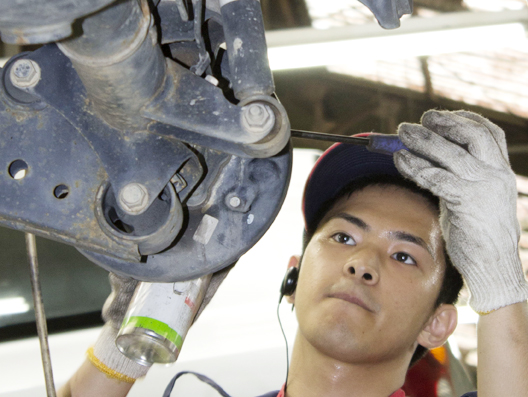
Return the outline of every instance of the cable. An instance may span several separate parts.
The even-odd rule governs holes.
[[[179,378],[183,375],[190,374],[195,376],[201,381],[207,384],[213,388],[223,397],[232,397],[224,390],[213,380],[206,376],[202,374],[191,371],[182,371],[175,375],[169,383],[164,392],[163,397],[170,397],[171,393],[178,378]]]
[[[283,296],[282,293],[277,306],[277,316],[282,334],[284,338],[286,347],[286,358],[287,368],[285,384],[284,392],[286,393],[287,384],[288,380],[289,372],[289,354],[288,343],[282,324],[279,313],[280,303],[282,299]]]

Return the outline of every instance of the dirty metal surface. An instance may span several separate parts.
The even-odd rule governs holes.
[[[212,173],[208,190],[208,196],[204,203],[199,200],[193,203],[192,196],[185,208],[185,233],[181,234],[172,248],[160,254],[144,257],[142,263],[133,263],[81,249],[80,251],[91,260],[108,270],[123,275],[130,275],[139,280],[155,282],[169,282],[193,279],[222,269],[233,263],[260,239],[270,226],[279,211],[285,196],[290,177],[292,156],[290,146],[276,156],[266,159],[250,159],[231,156],[226,159],[224,154],[209,153],[208,162],[219,166],[227,160],[220,173]],[[229,201],[234,195],[240,199],[240,205],[235,208],[229,207]],[[201,183],[195,194],[200,197]]]
[[[177,140],[145,132],[125,133],[112,128],[94,114],[82,83],[67,57],[54,45],[48,45],[26,56],[38,62],[42,70],[42,79],[34,91],[42,100],[59,111],[87,140],[100,159],[115,191],[119,191],[130,182],[142,183],[149,191],[149,205],[155,199],[182,164],[194,156],[187,146]]]
[[[98,252],[132,261],[140,261],[137,245],[127,241],[117,241],[108,237],[101,229],[94,214],[97,191],[104,181],[119,189],[131,181],[145,184],[152,200],[156,199],[178,169],[189,160],[197,161],[192,151],[181,142],[144,132],[133,135],[124,135],[108,126],[92,113],[82,85],[68,59],[53,45],[48,45],[32,53],[21,55],[36,61],[41,67],[42,77],[36,88],[27,90],[21,95],[10,95],[15,92],[12,86],[8,90],[7,77],[12,61],[8,63],[2,72],[0,110],[0,157],[3,163],[0,169],[0,223],[11,228],[23,230]],[[9,167],[16,160],[22,160],[27,168],[26,177],[16,180],[9,173]],[[192,183],[197,184],[198,175]]]
[[[96,220],[94,212],[95,199],[98,187],[107,177],[102,164],[83,136],[66,120],[51,107],[36,111],[31,109],[14,109],[6,105],[4,92],[0,90],[0,172],[0,224],[11,228],[33,233],[48,238],[106,253],[118,255],[129,260],[139,260],[139,255],[135,246],[118,244],[102,232]],[[16,180],[9,174],[10,166],[16,160],[23,161],[27,166],[26,177]],[[55,197],[55,189],[61,185],[67,188],[68,194],[62,198]]]
[[[231,75],[231,81],[235,96],[241,100],[256,95],[271,95],[274,91],[274,85],[272,73],[269,65],[261,6],[259,0],[237,0],[239,1],[225,3],[221,8],[224,30]]]
[[[18,44],[26,44],[43,43],[64,38],[72,31],[70,25],[75,19],[94,12],[106,6],[116,0],[1,0],[0,5],[0,30],[2,34],[2,40],[7,43]]]
[[[143,114],[148,118],[183,129],[230,142],[241,143],[253,143],[263,138],[256,135],[249,134],[241,127],[240,122],[243,109],[230,103],[225,97],[222,90],[173,61],[167,60],[168,73],[163,92],[150,104],[145,107]]]
[[[225,97],[221,90],[177,63],[167,60],[167,79],[162,93],[143,109],[144,116],[155,121],[148,126],[148,130],[157,134],[178,139],[191,144],[195,144],[243,157],[269,157],[275,155],[283,149],[289,138],[289,121],[283,107],[273,97],[259,96],[259,101],[267,104],[276,110],[277,121],[275,129],[265,137],[246,132],[241,126],[242,107],[231,104]]]

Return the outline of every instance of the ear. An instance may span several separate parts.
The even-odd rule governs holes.
[[[431,316],[423,329],[417,338],[417,342],[426,348],[430,349],[438,347],[444,344],[448,338],[454,331],[457,325],[457,310],[455,306],[450,304],[441,304]]]
[[[291,256],[288,263],[287,270],[291,268],[292,267],[297,267],[298,269],[300,262],[300,256],[298,255],[294,255],[292,256]],[[295,294],[294,292],[291,296],[287,296],[286,298],[288,303],[293,304],[294,304],[295,300]]]

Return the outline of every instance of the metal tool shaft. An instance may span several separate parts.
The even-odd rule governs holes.
[[[30,266],[30,273],[35,313],[36,323],[39,339],[46,386],[47,396],[50,397],[56,397],[56,393],[54,383],[48,340],[48,336],[46,319],[40,285],[35,235],[26,232],[25,236],[28,258]]]
[[[291,129],[291,136],[297,138],[302,138],[315,140],[319,140],[331,142],[338,142],[351,144],[369,146],[369,139],[365,137],[353,137],[341,135],[321,133],[301,130],[297,130]]]

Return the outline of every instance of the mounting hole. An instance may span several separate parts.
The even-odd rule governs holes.
[[[20,180],[24,178],[27,174],[28,168],[28,164],[23,160],[19,159],[14,161],[10,164],[8,168],[8,172],[11,177],[16,180]]]
[[[69,189],[67,185],[62,184],[55,187],[53,192],[54,196],[58,199],[63,199],[67,197],[69,193]]]

